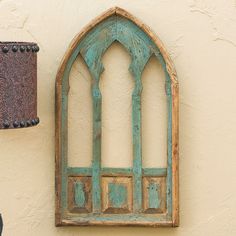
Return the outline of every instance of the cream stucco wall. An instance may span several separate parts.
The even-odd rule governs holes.
[[[231,236],[236,235],[236,146],[236,95],[235,91],[236,81],[236,0],[138,0],[134,1],[106,0],[42,0],[38,1],[22,0],[0,0],[0,41],[36,41],[41,48],[38,58],[38,112],[42,122],[38,127],[27,129],[0,131],[0,211],[3,215],[5,226],[3,236],[62,236],[115,235],[139,236],[144,235],[177,236]],[[71,40],[89,21],[109,8],[116,5],[125,8],[152,28],[163,41],[173,60],[177,71],[180,85],[180,228],[146,228],[122,227],[54,228],[54,88],[56,72],[62,57]],[[129,141],[130,131],[120,133],[118,128],[128,127],[130,107],[128,101],[124,108],[121,101],[127,101],[133,85],[132,80],[126,69],[130,58],[120,45],[114,45],[104,57],[104,63],[107,69],[102,79],[101,86],[104,95],[109,99],[115,90],[119,96],[103,104],[106,109],[103,113],[104,119],[103,165],[111,166],[111,159],[116,160],[115,166],[130,165],[131,161],[127,158],[116,158],[132,155]],[[145,72],[146,81],[143,101],[147,109],[153,107],[153,114],[147,113],[143,119],[147,130],[143,138],[146,139],[145,166],[153,166],[156,150],[162,157],[165,150],[161,149],[164,144],[159,136],[154,136],[148,141],[152,128],[150,128],[153,118],[164,120],[158,111],[158,107],[164,112],[163,94],[153,95],[152,99],[161,100],[160,104],[153,104],[148,101],[150,92],[163,85],[161,81],[163,76],[157,62],[152,60]],[[71,89],[72,97],[76,100],[87,96],[85,92],[89,90],[89,75],[79,60],[72,71],[71,84],[83,86],[83,91],[78,98],[76,90]],[[80,138],[79,132],[71,129],[71,165],[76,164],[75,155],[89,155],[90,132],[86,134],[85,139]],[[70,113],[70,125],[73,129],[75,116],[89,129],[90,109],[82,103],[78,102],[78,106],[83,110],[87,118],[76,112]],[[77,137],[84,149],[75,149]],[[89,164],[89,159],[83,159],[80,163],[85,166]],[[157,140],[160,149],[156,149],[153,140]],[[165,162],[163,158],[157,165],[163,166]],[[114,124],[110,122],[109,117],[115,120]],[[153,128],[161,131],[162,126]],[[160,80],[155,78],[159,72]],[[112,151],[118,149],[119,155]],[[77,130],[83,130],[81,124]],[[118,121],[117,115],[123,120]],[[164,137],[166,132],[160,132]],[[118,88],[113,86],[118,83]],[[113,145],[118,141],[118,146]],[[79,79],[75,80],[76,75]]]

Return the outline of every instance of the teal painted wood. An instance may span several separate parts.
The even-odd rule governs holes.
[[[155,209],[159,208],[160,203],[159,194],[158,195],[159,191],[159,185],[156,183],[152,183],[152,181],[149,185],[149,192],[148,196],[149,208]]]
[[[87,220],[114,221],[119,220],[121,216],[115,215],[108,217],[101,216],[101,176],[133,176],[133,207],[134,213],[127,215],[127,219],[136,221],[137,219],[143,221],[166,221],[171,220],[172,208],[172,105],[171,82],[170,77],[166,69],[166,64],[160,51],[147,34],[131,21],[115,15],[108,18],[99,24],[94,28],[82,39],[74,50],[68,61],[63,75],[62,90],[62,109],[61,136],[63,145],[61,145],[61,169],[62,177],[61,194],[62,214],[69,219],[72,216],[66,216],[68,193],[67,194],[68,185],[67,180],[68,176],[92,176],[92,197],[93,213],[96,213],[96,217],[89,213],[87,216],[74,216],[72,219],[82,223],[87,217]],[[121,43],[131,55],[132,61],[129,69],[133,77],[135,84],[134,90],[132,96],[132,118],[133,140],[133,168],[101,168],[101,112],[102,108],[101,106],[102,96],[99,87],[99,80],[104,68],[102,62],[102,57],[109,47],[115,41]],[[158,58],[163,67],[166,77],[166,89],[168,109],[168,143],[167,168],[142,168],[141,120],[141,104],[142,82],[141,78],[144,68],[152,54]],[[93,122],[93,153],[92,164],[90,168],[68,167],[67,158],[67,121],[68,117],[67,112],[68,106],[69,76],[71,68],[79,53],[80,53],[88,67],[92,78]],[[166,176],[167,182],[167,214],[162,216],[150,217],[142,213],[142,178],[145,176]],[[158,199],[151,191],[152,204],[156,206]],[[76,187],[79,194],[81,187]],[[81,198],[78,203],[82,204]],[[79,196],[75,197],[79,199]]]
[[[101,175],[104,176],[132,176],[133,174],[133,168],[101,168]],[[78,167],[69,167],[68,166],[67,171],[68,176],[92,176],[92,168]],[[142,176],[157,177],[165,177],[167,174],[167,168],[143,168],[142,171]]]
[[[105,176],[131,176],[132,174],[132,168],[102,168],[102,175]]]
[[[101,151],[101,96],[98,84],[100,76],[104,68],[102,64],[102,56],[109,46],[116,40],[120,42],[129,52],[132,58],[132,62],[129,68],[130,71],[133,75],[135,82],[135,86],[132,97],[133,141],[134,158],[133,165],[134,182],[133,189],[133,200],[134,204],[133,207],[135,211],[142,211],[142,162],[141,139],[141,93],[142,89],[141,74],[146,64],[152,53],[150,48],[149,39],[148,44],[143,40],[148,39],[143,32],[137,27],[135,27],[135,31],[131,31],[130,22],[116,16],[101,24],[101,26],[92,31],[82,43],[81,54],[85,61],[93,78],[93,104],[94,102],[93,110],[94,118],[93,123],[94,127],[93,136],[94,142],[93,147],[93,202],[94,212],[98,212],[101,210],[100,173]],[[99,104],[95,102],[99,100]],[[98,40],[100,39],[106,39],[104,40]]]
[[[109,200],[110,204],[109,205],[114,208],[122,208],[123,205],[127,205],[127,190],[125,186],[121,184],[113,183],[109,183],[108,192]]]
[[[67,170],[67,175],[70,176],[92,176],[92,168],[78,167],[68,167]]]
[[[170,92],[170,85],[167,85],[170,83],[166,83],[167,91],[167,95],[168,113],[168,131],[167,135],[168,135],[167,154],[167,195],[167,208],[168,216],[171,220],[172,212],[172,95],[170,94],[168,94],[168,89]]]
[[[163,177],[167,175],[167,168],[143,168],[143,176],[151,176],[160,177],[164,176]]]
[[[67,201],[68,195],[67,191],[68,187],[67,170],[67,160],[68,146],[67,142],[68,138],[68,134],[67,125],[68,115],[67,111],[68,97],[69,84],[68,80],[63,80],[62,87],[62,109],[61,132],[61,137],[63,145],[60,146],[61,150],[61,186],[61,214],[65,214],[67,210]]]
[[[95,79],[94,84],[92,89],[93,93],[93,152],[92,173],[92,195],[93,211],[96,212],[100,212],[101,210],[101,186],[100,181],[101,181],[100,177],[101,161],[101,94],[99,90],[98,83],[98,79]]]
[[[142,156],[141,133],[141,98],[142,86],[141,75],[144,68],[152,53],[148,45],[145,41],[145,35],[142,31],[138,31],[134,32],[130,31],[130,22],[121,18],[117,22],[117,39],[120,43],[126,47],[132,57],[132,61],[129,69],[135,81],[135,85],[134,90],[132,96],[132,115],[133,151],[134,155],[133,160],[133,205],[134,212],[138,212],[142,211]]]
[[[77,180],[74,184],[74,193],[75,191],[74,195],[75,205],[76,203],[77,207],[81,207],[81,208],[85,207],[86,201],[86,199],[84,191],[84,184],[82,182],[78,181]]]
[[[106,22],[102,28],[96,29],[88,35],[86,41],[83,41],[80,53],[84,59],[92,76],[93,82],[92,92],[93,104],[93,149],[92,172],[92,196],[93,212],[101,212],[101,149],[101,102],[102,96],[99,87],[99,82],[100,76],[104,69],[102,62],[102,56],[105,51],[110,45],[114,40],[113,38],[114,32],[113,33],[114,28],[115,18],[113,18],[108,22]],[[105,40],[98,40],[97,36],[98,37],[102,37],[107,39]]]
[[[140,212],[142,209],[142,159],[141,138],[141,101],[140,94],[137,94],[133,93],[132,100],[132,106],[133,111],[132,116],[133,136],[133,151],[134,155],[133,160],[133,206],[134,212]]]

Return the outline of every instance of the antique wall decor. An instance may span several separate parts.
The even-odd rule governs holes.
[[[37,116],[37,53],[40,49],[36,43],[20,42],[0,42],[0,129],[8,129],[30,127],[37,125],[39,123],[39,119]],[[2,216],[0,213],[0,236],[3,229],[3,223]]]
[[[37,116],[37,53],[39,49],[38,45],[34,43],[18,42],[0,42],[0,129],[20,128],[34,126],[39,123],[39,119]]]
[[[56,77],[56,216],[56,226],[77,225],[130,225],[153,226],[178,226],[179,219],[178,196],[178,83],[174,67],[166,50],[161,42],[148,27],[124,10],[116,7],[109,10],[93,21],[80,33],[76,36],[65,55]],[[126,48],[132,59],[129,69],[135,82],[132,98],[132,121],[133,143],[133,168],[105,168],[101,166],[101,125],[102,121],[101,114],[101,101],[102,97],[99,87],[99,80],[103,71],[102,58],[104,53],[114,41],[118,41]],[[163,67],[165,74],[166,97],[168,110],[167,168],[142,168],[141,135],[141,95],[142,87],[141,74],[151,55],[155,55]],[[90,72],[92,79],[91,95],[93,102],[93,153],[91,167],[87,168],[81,167],[70,167],[67,160],[68,136],[68,108],[69,76],[72,66],[79,54],[82,56]]]

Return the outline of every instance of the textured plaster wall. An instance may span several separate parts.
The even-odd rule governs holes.
[[[230,0],[154,0],[138,0],[134,1],[110,0],[105,1],[47,0],[36,1],[24,0],[0,0],[0,40],[22,41],[36,41],[41,49],[38,59],[38,110],[41,122],[38,127],[28,129],[0,131],[0,211],[3,215],[5,226],[3,236],[57,236],[120,235],[201,236],[231,236],[236,235],[236,147],[236,97],[235,93],[236,79],[236,0]],[[54,88],[56,72],[62,57],[71,39],[91,20],[105,10],[116,5],[125,8],[152,28],[163,41],[171,55],[177,70],[180,84],[180,212],[181,222],[179,228],[154,229],[150,228],[102,228],[89,227],[85,228],[54,228]],[[119,45],[114,45],[103,59],[107,70],[100,85],[104,95],[109,98],[112,93],[107,86],[114,90],[114,83],[120,82],[116,92],[120,97],[104,104],[105,110],[102,115],[106,118],[104,125],[103,165],[111,166],[110,156],[116,160],[113,150],[125,145],[124,150],[118,150],[122,155],[130,156],[132,153],[128,139],[130,131],[117,133],[119,125],[126,128],[130,118],[129,112],[130,107],[127,98],[133,85],[130,76],[126,71],[130,57]],[[149,104],[147,99],[152,88],[158,85],[153,75],[161,71],[155,61],[151,61],[145,75],[149,82],[146,86],[146,94],[143,100],[146,108],[160,106],[157,104]],[[79,72],[85,81],[77,82],[72,75],[71,84],[79,83],[85,89],[80,97],[86,97],[85,90],[89,90],[89,76],[83,66],[77,71],[73,68],[74,75]],[[150,149],[143,151],[147,154],[146,166],[152,166],[156,147],[151,139]],[[143,138],[151,133],[149,125],[154,117],[163,119],[155,109],[152,116],[149,112],[144,119],[144,125],[149,129]],[[121,110],[118,116],[127,118],[114,125],[107,119],[110,116],[116,120],[117,109],[111,109],[114,102]],[[76,136],[80,137],[77,131],[71,130],[71,156],[76,155]],[[89,154],[89,131],[86,140],[77,139],[88,148],[78,150],[78,155]],[[120,158],[114,165],[131,165],[128,158]],[[78,104],[90,120],[89,102],[85,108],[82,104]],[[73,120],[77,113],[71,112],[69,125],[73,128]],[[80,162],[85,166],[89,164],[89,159]],[[127,101],[126,107],[121,106],[121,101]],[[116,147],[113,143],[122,137]],[[89,130],[89,121],[84,123]],[[162,144],[157,135],[158,145]],[[75,66],[83,63],[79,60]],[[70,162],[75,164],[73,157]],[[164,150],[159,150],[161,156]],[[158,165],[163,165],[163,159]],[[123,85],[125,92],[120,89]],[[79,120],[85,119],[80,115]],[[115,58],[109,59],[113,54]],[[126,81],[120,79],[127,77]],[[164,105],[159,107],[164,110]]]

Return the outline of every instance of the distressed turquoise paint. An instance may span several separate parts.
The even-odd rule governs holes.
[[[106,168],[101,168],[101,175],[104,176],[132,176],[133,174],[133,168],[110,168],[104,167]],[[67,171],[68,176],[92,176],[92,168],[80,167],[69,167],[68,166]],[[166,176],[167,174],[167,168],[143,168],[142,171],[142,176],[150,176],[159,177]]]
[[[76,167],[69,167],[68,166],[67,171],[68,176],[92,176],[92,168]]]
[[[61,203],[61,212],[62,216],[66,214],[68,207],[67,203],[68,195],[67,191],[68,187],[67,171],[68,161],[68,132],[67,128],[68,124],[68,103],[69,81],[69,75],[73,64],[77,57],[81,47],[79,44],[72,54],[67,63],[66,66],[63,76],[62,83],[62,88],[61,93],[62,97],[61,106],[61,146],[60,145],[61,152]]]
[[[104,69],[102,62],[102,56],[105,51],[111,44],[114,41],[113,36],[113,26],[115,22],[115,18],[111,18],[109,22],[105,22],[105,24],[100,28],[93,31],[87,36],[86,41],[82,42],[81,54],[85,61],[88,67],[93,79],[92,93],[93,103],[93,150],[92,173],[92,194],[93,212],[101,212],[101,100],[102,98],[99,87],[99,82],[100,76]],[[99,41],[97,37],[101,37]]]
[[[129,69],[134,78],[135,84],[134,90],[132,96],[132,119],[133,141],[133,151],[134,155],[133,160],[133,206],[134,212],[140,212],[142,209],[142,163],[141,128],[141,96],[142,88],[141,75],[144,68],[152,53],[149,47],[149,41],[145,43],[145,35],[142,31],[137,29],[133,31],[129,28],[133,29],[133,25],[129,24],[132,22],[120,18],[117,24],[117,40],[125,46],[129,52],[132,58],[132,61]]]
[[[120,208],[124,207],[125,204],[127,204],[127,190],[126,186],[122,185],[123,184],[113,183],[109,183],[108,188],[109,206],[115,208]]]
[[[136,95],[135,93],[132,97],[132,105],[133,111],[132,116],[133,136],[133,155],[134,153],[133,162],[133,208],[135,212],[137,212],[141,211],[142,205],[142,159],[141,138],[141,100],[140,95]]]
[[[159,194],[159,185],[156,183],[152,182],[149,184],[148,195],[149,208],[153,208],[155,209],[159,208],[160,203]]]
[[[142,156],[141,133],[141,98],[142,86],[141,75],[144,68],[152,53],[148,43],[144,41],[146,37],[145,36],[142,31],[138,30],[134,32],[130,30],[130,22],[120,18],[117,24],[117,40],[125,46],[129,52],[132,58],[132,61],[129,70],[133,76],[135,83],[134,90],[132,96],[132,119],[133,141],[133,154],[134,152],[133,162],[133,208],[136,213],[142,211]]]
[[[69,88],[67,80],[63,79],[62,88],[62,111],[61,118],[62,116],[61,125],[61,137],[63,145],[61,145],[61,165],[61,183],[62,187],[61,192],[61,214],[64,215],[67,209],[67,200],[68,196],[67,195],[68,183],[67,174],[66,176],[67,170],[67,161],[68,143],[67,145],[68,135],[67,125],[68,115],[67,111],[68,97],[68,92]]]
[[[165,62],[159,50],[149,37],[137,26],[129,20],[115,15],[108,18],[99,24],[88,33],[79,43],[70,57],[68,61],[64,72],[62,84],[62,95],[61,134],[62,142],[61,149],[62,167],[61,165],[62,181],[61,199],[62,205],[62,213],[66,216],[67,204],[67,177],[75,175],[82,176],[92,176],[92,197],[93,213],[96,213],[96,217],[91,214],[73,216],[72,219],[81,222],[89,220],[94,220],[115,221],[120,219],[135,222],[136,220],[143,221],[164,221],[171,220],[172,208],[172,104],[171,81],[167,71]],[[101,100],[102,98],[99,87],[99,79],[104,69],[102,63],[102,57],[105,52],[114,41],[120,42],[127,50],[131,56],[132,60],[129,70],[133,76],[135,83],[134,90],[132,96],[132,113],[133,145],[134,155],[133,162],[133,168],[101,168]],[[168,149],[167,168],[142,168],[141,131],[141,99],[142,85],[141,76],[145,66],[152,54],[158,58],[166,74],[166,88],[168,112]],[[73,64],[79,53],[81,54],[84,60],[87,65],[92,77],[93,119],[93,159],[91,168],[68,167],[67,160],[67,124],[68,94],[69,88],[68,83],[70,71]],[[98,215],[101,211],[101,176],[111,176],[121,175],[133,176],[133,205],[134,213],[124,216],[109,216]],[[142,176],[166,176],[167,180],[167,215],[150,217],[142,213]],[[67,216],[68,220],[71,217]]]
[[[167,135],[168,135],[167,154],[167,179],[166,183],[167,183],[167,205],[167,210],[169,217],[170,218],[171,218],[172,212],[172,96],[171,94],[167,94],[168,113],[168,131]],[[171,89],[167,87],[167,91]],[[168,87],[168,83],[170,87],[170,85],[168,82],[167,85]]]
[[[102,168],[102,175],[107,176],[111,175],[114,176],[121,176],[119,175],[126,176],[131,176],[132,174],[132,170],[133,172],[132,168]]]
[[[149,42],[143,41],[148,38],[136,25],[130,25],[130,22],[116,16],[117,17],[111,17],[109,21],[103,22],[100,27],[98,27],[88,34],[86,41],[82,42],[81,54],[85,61],[93,78],[93,110],[94,118],[93,123],[94,127],[93,134],[93,169],[93,202],[94,212],[99,212],[101,209],[100,175],[101,149],[101,96],[98,85],[100,76],[104,69],[102,62],[102,56],[109,46],[116,40],[120,42],[129,52],[132,58],[132,62],[129,69],[133,76],[135,81],[135,86],[132,97],[132,105],[133,145],[134,154],[133,169],[134,180],[133,193],[134,211],[142,211],[142,162],[141,139],[141,93],[142,89],[141,74],[152,53]]]
[[[166,176],[167,174],[167,169],[165,168],[143,168],[143,175],[146,176],[150,176],[159,177]]]
[[[101,210],[101,186],[100,182],[101,182],[100,176],[101,162],[101,96],[98,85],[98,80],[96,79],[92,89],[93,93],[93,152],[92,173],[92,193],[93,211],[96,212],[100,212]]]
[[[74,184],[74,196],[75,204],[79,207],[85,207],[86,201],[86,199],[84,189],[84,184],[82,182],[78,181],[77,180]]]

